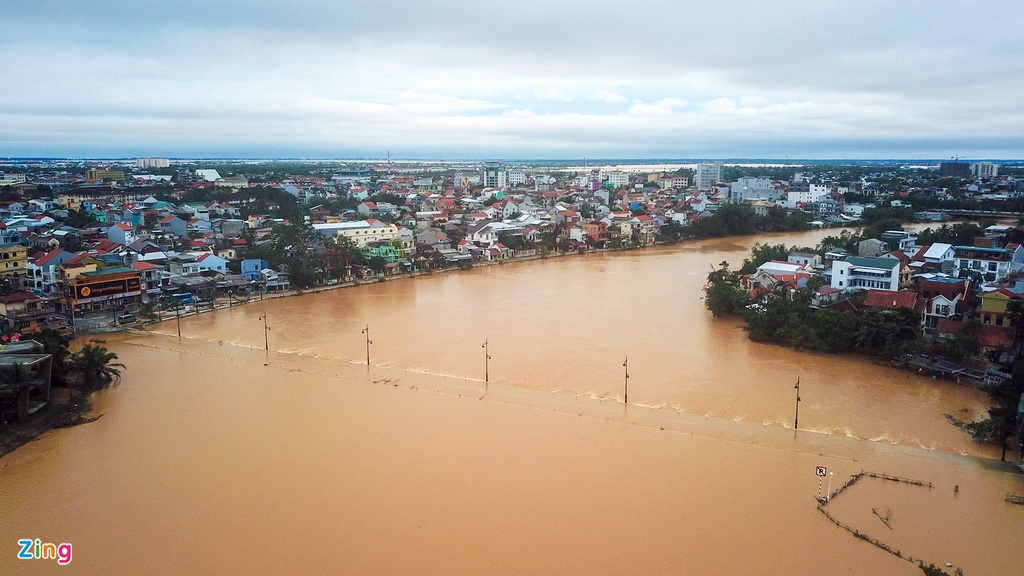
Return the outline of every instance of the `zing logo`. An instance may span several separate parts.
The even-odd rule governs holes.
[[[18,559],[55,559],[59,565],[66,565],[72,562],[72,544],[68,543],[62,543],[58,545],[51,543],[42,543],[38,538],[34,540],[28,539],[22,539],[18,540],[18,544],[21,548],[17,555]]]

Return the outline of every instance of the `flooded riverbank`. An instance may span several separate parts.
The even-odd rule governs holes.
[[[257,303],[182,320],[181,340],[173,322],[153,327],[153,333],[112,335],[107,343],[128,367],[119,386],[94,395],[95,412],[105,417],[84,427],[54,431],[0,460],[0,540],[11,544],[0,565],[4,573],[51,573],[49,561],[15,559],[17,538],[74,543],[73,573],[149,573],[558,574],[599,573],[920,574],[915,567],[851,536],[816,511],[817,466],[826,466],[837,485],[863,469],[930,481],[935,487],[912,493],[894,485],[859,483],[830,505],[830,513],[919,558],[963,567],[968,575],[1017,573],[1016,544],[1024,534],[1024,509],[1002,502],[1005,492],[1024,493],[1024,481],[993,461],[994,449],[973,443],[942,414],[981,414],[987,404],[982,393],[875,365],[866,359],[801,353],[750,343],[736,323],[711,320],[698,297],[710,263],[742,261],[753,239],[729,239],[660,250],[575,257],[405,280]],[[800,430],[791,430],[796,376],[801,378]],[[624,355],[629,354],[629,402],[624,406]],[[772,241],[808,245],[814,236],[794,235]],[[890,530],[870,509],[890,509]],[[365,366],[366,324],[371,328],[370,367]],[[485,338],[489,346],[489,382],[483,382]]]

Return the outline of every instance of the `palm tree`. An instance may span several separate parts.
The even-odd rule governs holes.
[[[78,352],[72,354],[70,363],[72,372],[76,374],[85,389],[90,391],[106,387],[121,375],[121,370],[125,368],[123,364],[112,361],[118,358],[116,353],[108,351],[103,345],[104,341],[93,339]]]

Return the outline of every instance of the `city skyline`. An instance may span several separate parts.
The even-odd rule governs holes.
[[[301,6],[278,1],[170,3],[154,14],[151,5],[123,0],[84,4],[14,0],[5,7],[0,54],[10,64],[0,102],[0,157],[349,158],[472,159],[677,158],[770,159],[1014,159],[1024,157],[1024,112],[1019,107],[1024,59],[1014,31],[1024,7],[991,2],[972,5],[969,15],[960,7],[918,2],[812,6],[796,2],[714,4],[705,2],[596,2],[585,7],[528,1],[515,7],[486,1],[462,4],[427,1],[413,5]]]

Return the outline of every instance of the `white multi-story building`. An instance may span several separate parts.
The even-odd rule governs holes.
[[[830,187],[823,185],[810,184],[806,190],[802,190],[800,186],[792,186],[787,193],[787,207],[794,207],[798,203],[803,203],[808,204],[818,202],[828,196],[830,192]]]
[[[809,183],[809,191],[812,197],[814,197],[817,201],[832,193],[832,184],[814,183]]]
[[[0,186],[14,185],[26,182],[26,176],[24,173],[12,172],[7,173],[3,172],[0,172]]]
[[[850,257],[845,260],[836,260],[832,265],[831,287],[842,291],[853,290],[865,290],[876,289],[894,291],[898,291],[900,280],[899,275],[901,262],[895,259],[880,258]]]
[[[507,181],[510,186],[525,185],[526,183],[526,174],[524,170],[520,169],[512,169],[506,171],[507,177]]]
[[[141,169],[156,168],[165,168],[169,167],[169,160],[164,158],[140,158],[136,160],[137,168]]]
[[[605,174],[607,182],[614,187],[617,188],[628,185],[630,180],[629,174],[621,171],[610,171]]]
[[[664,175],[660,177],[658,181],[660,186],[664,189],[683,189],[687,188],[689,184],[689,180],[688,176],[682,175],[676,175]]]
[[[729,201],[739,203],[758,198],[766,198],[770,196],[772,191],[772,183],[770,179],[764,178],[741,178],[731,184]]]
[[[698,190],[710,190],[714,184],[722,180],[722,162],[719,161],[714,163],[701,163],[697,165],[696,174],[696,186]]]
[[[998,170],[999,166],[997,164],[990,162],[979,162],[971,165],[971,169],[972,175],[976,178],[993,178],[998,176]]]
[[[954,246],[953,268],[956,276],[964,278],[974,278],[986,281],[999,281],[1013,273],[1020,272],[1024,267],[1024,249],[1018,244],[1012,243],[1003,248],[991,248],[968,246]]]
[[[377,220],[365,220],[348,222],[315,224],[311,225],[326,237],[341,235],[352,239],[358,247],[363,248],[373,244],[388,242],[399,237],[398,228],[393,224]]]

